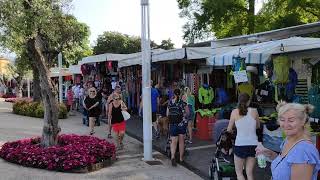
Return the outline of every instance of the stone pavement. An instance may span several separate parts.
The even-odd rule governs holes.
[[[93,172],[85,174],[80,174],[56,172],[33,168],[29,168],[6,162],[2,159],[0,159],[0,180],[65,180],[69,180],[112,179],[120,180],[124,179],[129,180],[147,180],[151,179],[160,180],[170,179],[175,180],[192,180],[203,179],[184,167],[179,165],[175,168],[171,167],[171,163],[168,158],[156,151],[153,152],[153,157],[162,163],[159,165],[150,165],[140,159],[143,157],[143,145],[138,141],[126,135],[124,143],[126,149],[117,153],[118,160],[109,167]],[[41,119],[15,115],[11,113],[11,104],[4,102],[0,98],[0,145],[7,141],[12,141],[41,135],[42,127],[43,123]],[[88,134],[89,131],[87,127],[82,125],[81,117],[79,114],[59,121],[63,133]],[[102,138],[106,138],[106,125],[102,122],[102,126],[96,127],[95,132],[96,130],[95,136]]]
[[[206,141],[200,140],[196,138],[193,138],[193,143],[187,146],[188,154],[184,159],[185,163],[183,165],[187,168],[200,176],[204,179],[209,179],[209,167],[211,163],[212,158],[214,157],[214,153],[216,149],[212,141]],[[126,133],[142,142],[143,133],[142,131],[143,129],[143,123],[141,118],[133,116],[134,117],[126,122],[127,126]],[[270,180],[271,176],[270,165],[269,163],[268,166],[263,169],[256,167],[254,173],[255,178],[259,180]],[[165,152],[166,137],[161,137],[161,138],[153,141],[153,149],[154,149],[162,153],[166,153]]]

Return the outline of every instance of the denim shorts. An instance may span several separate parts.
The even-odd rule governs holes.
[[[255,150],[257,146],[253,145],[248,145],[250,146],[234,146],[234,154],[238,157],[244,159],[250,157],[255,157],[256,152],[255,151]]]
[[[186,126],[187,128],[186,124],[183,124],[181,127],[180,125],[175,123],[176,124],[170,124],[170,136],[178,136],[180,134],[185,134],[186,132]]]

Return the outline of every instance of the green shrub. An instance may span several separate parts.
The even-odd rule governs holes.
[[[44,108],[42,103],[36,102],[30,102],[26,101],[22,100],[24,101],[18,101],[13,104],[13,113],[16,114],[33,117],[42,118],[44,117]],[[58,115],[59,119],[66,119],[68,114],[66,106],[64,104],[60,104],[59,107],[59,113]]]
[[[59,104],[59,119],[66,119],[68,114],[67,107],[66,108],[65,104],[61,103],[63,104]]]

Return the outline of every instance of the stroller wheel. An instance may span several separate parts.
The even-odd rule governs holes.
[[[213,174],[213,179],[216,180],[222,180],[222,178],[220,178],[218,172],[216,168],[215,167]]]

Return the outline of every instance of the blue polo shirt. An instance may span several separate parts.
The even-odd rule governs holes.
[[[151,100],[152,108],[152,112],[157,112],[157,98],[160,96],[158,90],[155,88],[151,88]]]

